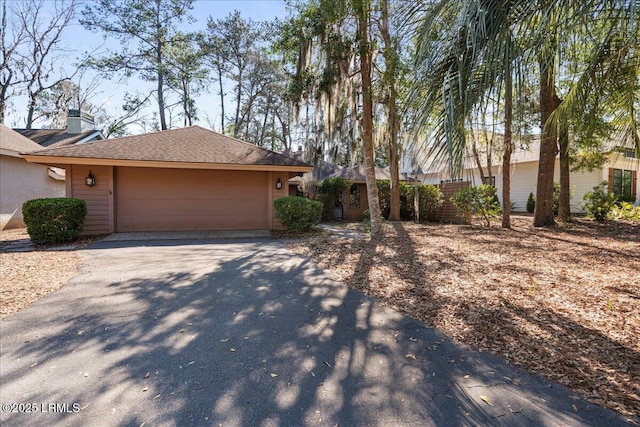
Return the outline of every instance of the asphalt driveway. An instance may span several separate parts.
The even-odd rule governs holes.
[[[235,241],[183,241],[101,242],[80,251],[84,261],[80,272],[67,286],[1,323],[0,380],[1,421],[2,426],[55,425],[198,426],[202,425],[293,426],[309,425],[522,426],[593,426],[622,425],[626,422],[615,413],[591,404],[563,387],[529,375],[493,357],[455,345],[437,331],[387,309],[331,280],[309,261],[284,249],[276,240],[262,239]]]

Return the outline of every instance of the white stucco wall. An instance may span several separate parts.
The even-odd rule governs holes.
[[[27,163],[24,159],[0,154],[0,230],[25,226],[22,220],[22,205],[25,201],[36,198],[51,197],[65,197],[65,182],[49,177],[47,166]]]

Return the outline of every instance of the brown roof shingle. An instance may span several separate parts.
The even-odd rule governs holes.
[[[234,138],[217,133],[199,126],[193,126],[184,128],[98,141],[94,141],[81,144],[47,149],[32,154],[36,156],[124,160],[191,163],[292,166],[298,166],[309,167],[306,163]]]
[[[38,144],[7,127],[1,124],[0,125],[0,148],[18,153],[30,151],[34,151],[42,149]]]

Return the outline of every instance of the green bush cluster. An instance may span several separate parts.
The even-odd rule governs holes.
[[[614,220],[623,220],[633,222],[640,223],[640,206],[635,206],[631,203],[623,201],[618,204],[614,205],[608,215],[608,218]]]
[[[298,232],[306,230],[318,224],[320,221],[323,209],[323,205],[321,202],[308,199],[303,197],[292,196],[288,196],[274,200],[275,216],[287,229],[294,232]]]
[[[593,188],[594,189],[583,196],[583,206],[588,216],[600,222],[602,222],[606,220],[609,213],[616,204],[617,198],[613,192],[609,192],[605,190],[608,182],[604,181]]]
[[[486,223],[487,227],[490,227],[492,219],[498,218],[500,213],[500,205],[497,201],[496,188],[490,185],[483,184],[478,186],[465,188],[457,192],[451,199],[453,204],[468,223],[471,223],[473,218],[482,218]]]
[[[87,214],[86,201],[72,198],[43,198],[30,200],[24,203],[22,207],[23,219],[27,227],[27,231],[33,244],[42,244],[67,242],[75,240],[82,231],[85,218]]]
[[[323,204],[321,219],[325,221],[334,219],[335,207],[341,206],[341,198],[344,191],[348,189],[350,185],[348,181],[342,178],[337,177],[335,178],[328,178],[319,183],[317,190],[316,200],[317,200]]]
[[[444,198],[439,188],[433,185],[422,185],[414,186],[401,181],[400,184],[400,214],[402,220],[410,220],[414,219],[415,212],[414,205],[414,194],[416,188],[418,188],[419,194],[419,215],[421,221],[426,221],[444,202]],[[388,218],[390,211],[390,181],[386,180],[378,180],[377,184],[379,195],[379,201],[381,210],[383,217]]]

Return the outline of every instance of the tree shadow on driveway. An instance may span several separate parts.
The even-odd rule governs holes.
[[[20,414],[12,411],[2,413],[2,425],[154,425],[169,426],[230,425],[424,425],[443,426],[488,425],[619,425],[624,421],[616,414],[583,401],[568,399],[569,390],[528,375],[487,355],[474,353],[453,344],[439,332],[377,304],[373,300],[332,281],[305,258],[289,252],[276,242],[264,240],[239,242],[102,242],[81,251],[84,261],[79,275],[66,287],[3,322],[0,359],[2,403],[35,402],[43,412],[48,403],[78,404],[79,411]]]

